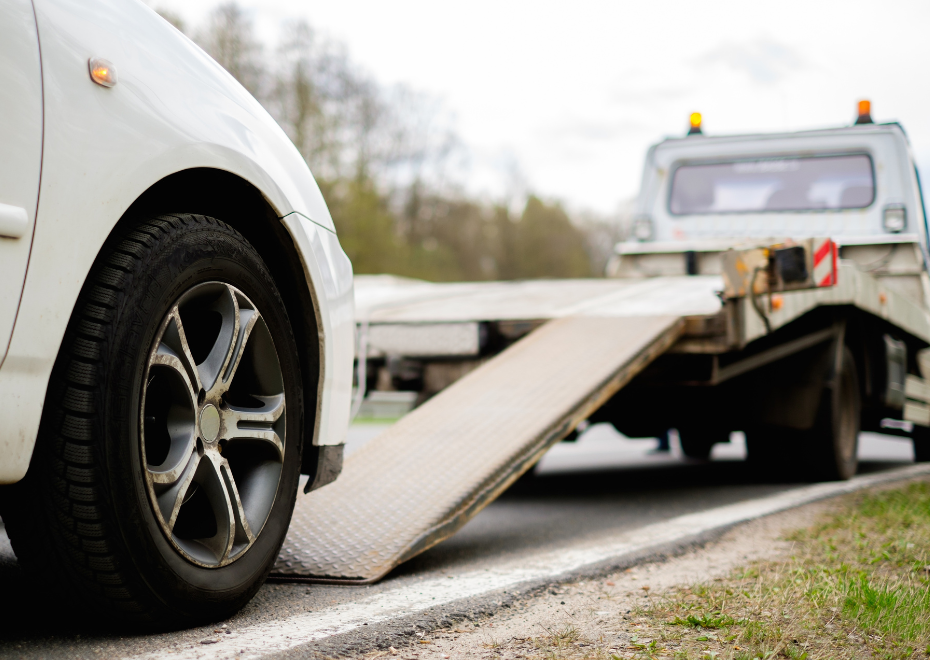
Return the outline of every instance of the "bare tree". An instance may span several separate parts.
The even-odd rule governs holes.
[[[264,81],[263,48],[255,36],[254,24],[245,11],[236,2],[232,1],[217,6],[210,14],[206,26],[196,34],[195,41],[246,88],[255,97],[262,101],[265,89]]]
[[[319,38],[305,21],[295,21],[285,26],[278,53],[279,68],[276,72],[274,90],[270,104],[272,113],[282,125],[311,167],[318,175],[331,179],[344,177],[358,147],[352,138],[355,121],[353,107],[361,87],[360,76],[353,68],[341,47]]]
[[[603,262],[612,249],[619,227],[590,218],[576,225],[558,203],[546,203],[532,196],[524,203],[526,184],[522,181],[514,190],[521,203],[491,205],[471,199],[445,178],[451,157],[461,152],[450,118],[439,100],[402,86],[382,86],[350,59],[344,46],[315,32],[306,21],[298,20],[283,25],[271,61],[267,64],[250,15],[232,0],[215,8],[194,39],[264,105],[284,129],[315,174],[339,230],[341,243],[360,273],[385,272],[439,280],[540,277],[579,277],[603,272]],[[181,28],[177,15],[165,16]]]

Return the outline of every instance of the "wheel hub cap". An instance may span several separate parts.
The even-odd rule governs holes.
[[[220,414],[216,407],[211,404],[207,404],[202,410],[200,416],[200,427],[203,440],[208,443],[213,443],[216,439],[220,429]]]

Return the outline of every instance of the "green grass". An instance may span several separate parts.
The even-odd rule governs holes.
[[[696,628],[718,629],[735,625],[739,623],[729,615],[724,615],[718,612],[714,614],[702,613],[698,616],[689,613],[686,618],[676,617],[671,621],[671,625],[677,625],[690,626]]]
[[[723,634],[703,639],[694,634],[678,634],[681,658],[706,658],[709,651],[722,659],[742,657],[835,658],[875,657],[892,659],[928,656],[930,643],[930,484],[921,481],[893,490],[851,497],[843,511],[814,526],[788,536],[795,544],[794,554],[786,560],[756,564],[734,573],[729,579],[672,592],[657,605],[643,612],[657,625],[664,620],[666,629],[718,630]],[[659,632],[661,639],[672,639],[676,634]]]

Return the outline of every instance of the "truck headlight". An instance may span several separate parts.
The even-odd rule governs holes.
[[[635,218],[632,224],[631,233],[633,237],[640,241],[646,241],[652,239],[654,230],[652,219],[648,216],[640,216]]]
[[[906,207],[902,204],[888,204],[883,210],[883,227],[887,232],[894,233],[900,233],[907,227]]]

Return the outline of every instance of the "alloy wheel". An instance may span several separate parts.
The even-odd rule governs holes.
[[[224,282],[208,282],[191,288],[181,296],[162,320],[147,360],[142,397],[140,428],[142,471],[153,512],[169,542],[189,561],[204,567],[222,567],[243,556],[259,535],[274,504],[284,460],[286,406],[281,363],[268,329],[258,309],[241,290]]]

